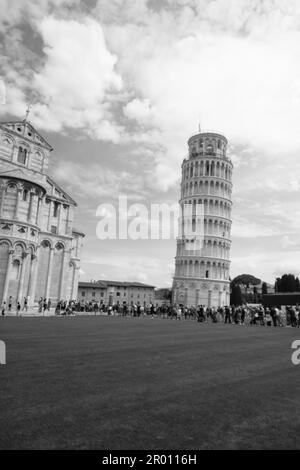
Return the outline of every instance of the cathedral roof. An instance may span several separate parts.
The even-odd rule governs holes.
[[[32,125],[30,122],[25,119],[21,121],[15,121],[1,122],[0,125],[1,128],[21,137],[26,140],[46,148],[50,151],[54,150],[51,146],[41,135]]]
[[[64,190],[49,176],[47,174],[47,179],[48,183],[56,189],[61,195],[60,199],[66,199],[67,202],[77,206],[77,204],[75,200]]]

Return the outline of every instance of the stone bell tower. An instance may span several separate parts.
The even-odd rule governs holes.
[[[181,198],[179,202],[183,216],[179,236],[177,240],[177,252],[175,262],[175,274],[173,282],[173,303],[191,306],[205,305],[207,307],[228,305],[230,301],[230,293],[229,270],[230,265],[231,225],[232,162],[226,155],[228,141],[224,136],[214,133],[200,133],[193,136],[188,140],[189,154],[182,164]],[[201,211],[195,210],[200,207]]]

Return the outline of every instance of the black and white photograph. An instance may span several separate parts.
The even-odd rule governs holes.
[[[144,465],[200,466],[207,451],[300,450],[300,0],[0,0],[0,451],[89,451],[101,469],[113,465],[132,469]]]

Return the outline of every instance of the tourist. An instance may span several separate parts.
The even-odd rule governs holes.
[[[24,297],[23,310],[22,308],[23,312],[25,310],[27,313],[28,307],[28,302],[27,297]]]
[[[297,317],[295,308],[292,305],[290,308],[290,317],[291,325],[292,327],[296,327],[297,325]]]
[[[6,302],[4,301],[1,308],[1,315],[4,316],[5,316],[6,306]]]
[[[231,323],[231,313],[230,308],[229,306],[225,306],[225,324],[229,323],[230,325]]]
[[[176,310],[176,319],[181,321],[182,317],[181,319],[182,315],[182,310],[180,306],[178,306]]]
[[[266,325],[270,327],[271,325],[272,327],[272,318],[271,313],[269,308],[266,308],[265,316],[266,324]]]

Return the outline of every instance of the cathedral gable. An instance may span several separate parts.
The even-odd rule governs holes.
[[[50,145],[36,130],[28,121],[24,120],[22,121],[16,121],[1,123],[2,129],[15,134],[30,142],[43,147],[50,151],[54,150]]]

